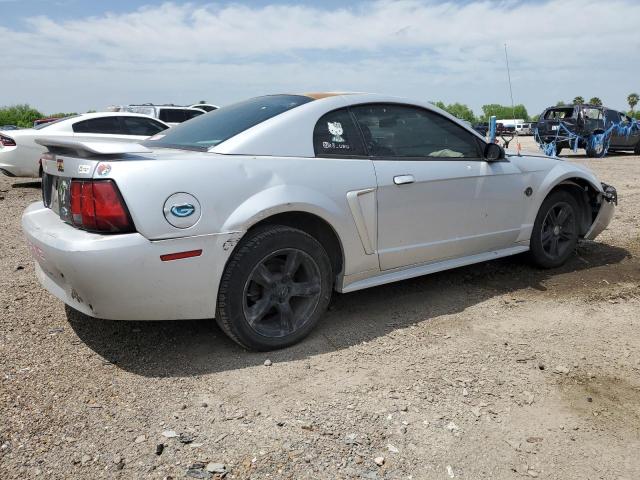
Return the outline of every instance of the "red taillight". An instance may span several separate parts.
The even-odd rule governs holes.
[[[4,135],[0,135],[0,144],[5,147],[14,146],[16,146],[15,140],[9,137]]]
[[[73,224],[78,227],[86,230],[113,233],[122,233],[134,231],[134,227],[122,198],[115,183],[111,180],[72,180],[70,204]]]

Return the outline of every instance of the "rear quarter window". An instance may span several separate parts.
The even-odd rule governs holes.
[[[313,134],[313,140],[315,155],[319,157],[328,156],[366,156],[365,150],[361,134],[350,113],[347,109],[341,109],[326,114],[316,123]]]

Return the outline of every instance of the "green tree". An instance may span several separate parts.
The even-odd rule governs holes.
[[[602,100],[598,97],[592,97],[589,101],[590,104],[598,106],[602,106],[603,105]]]
[[[41,112],[32,107],[27,104],[22,104],[18,105],[8,106],[0,108],[0,125],[14,125],[25,128],[32,127],[34,121],[44,116]]]
[[[472,110],[466,104],[456,103],[447,105],[440,101],[435,102],[429,102],[441,109],[460,119],[473,123],[477,120]]]
[[[561,101],[556,102],[556,106],[559,107],[565,106],[566,105],[564,101],[560,100]]]
[[[573,100],[572,104],[584,104],[585,102],[584,98],[581,96],[576,96]]]
[[[71,112],[67,113],[63,112],[57,112],[59,113],[55,113],[48,115],[46,115],[50,118],[64,118],[66,117],[78,115],[78,113],[76,112]]]
[[[482,109],[484,114],[482,118],[483,121],[488,121],[491,116],[495,115],[498,120],[505,119],[522,119],[525,121],[529,121],[529,116],[525,106],[521,104],[515,105],[514,107],[495,104],[490,104],[486,105],[482,105]]]
[[[637,93],[632,93],[628,95],[627,100],[628,104],[629,104],[631,112],[635,112],[634,111],[635,106],[639,103],[640,97]]]

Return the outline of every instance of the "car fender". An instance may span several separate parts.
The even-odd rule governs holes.
[[[341,245],[344,256],[344,273],[348,274],[378,268],[377,255],[367,255],[355,226],[354,220],[349,212],[345,194],[343,206],[337,200],[309,187],[294,185],[275,185],[259,192],[247,199],[232,212],[224,222],[221,231],[228,232],[238,232],[236,244],[251,227],[268,218],[275,215],[290,212],[302,212],[314,215],[325,221],[335,232]]]
[[[538,187],[534,189],[536,193],[525,214],[523,227],[520,235],[517,241],[524,241],[530,239],[532,228],[539,210],[542,204],[552,190],[561,184],[569,182],[573,179],[580,179],[586,181],[597,191],[603,193],[603,187],[593,172],[586,168],[579,165],[564,162],[560,162],[548,171],[541,181]]]

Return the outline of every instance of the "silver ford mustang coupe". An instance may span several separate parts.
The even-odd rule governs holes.
[[[25,210],[22,222],[42,286],[71,307],[93,317],[118,320],[144,320],[213,318],[234,341],[249,349],[268,350],[288,346],[307,336],[327,307],[333,290],[347,292],[528,251],[533,261],[543,268],[560,267],[572,254],[579,239],[593,239],[610,223],[618,197],[614,188],[600,182],[590,170],[554,157],[508,154],[453,117],[430,104],[374,94],[267,95],[223,107],[156,135],[142,145],[41,137],[37,141],[48,149],[43,158],[43,199]]]

